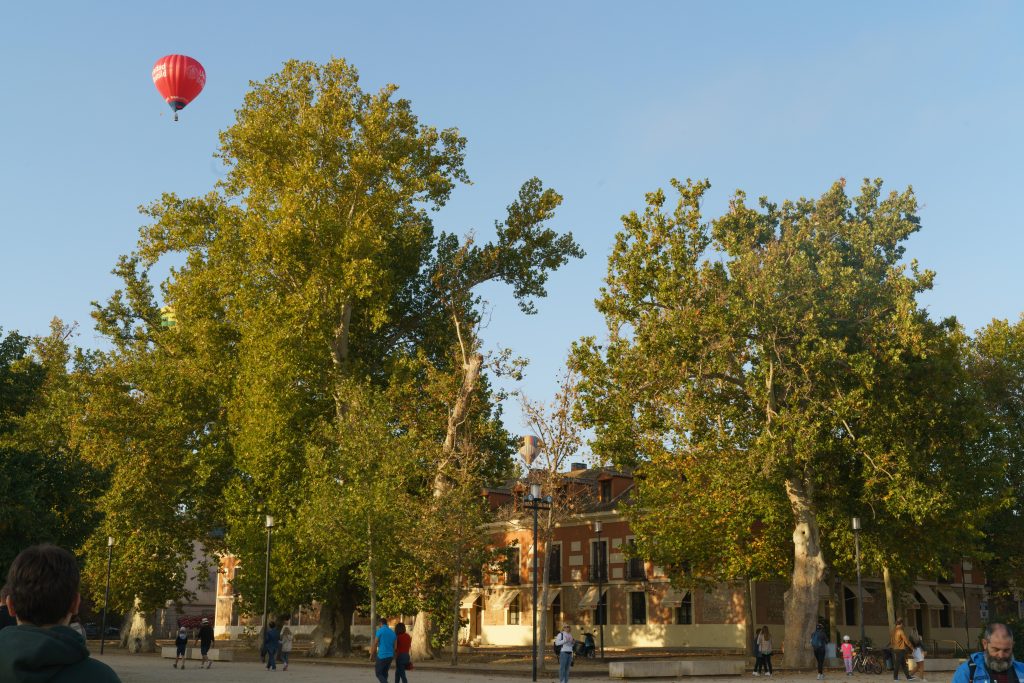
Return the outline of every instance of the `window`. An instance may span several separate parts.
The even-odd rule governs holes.
[[[507,552],[507,557],[505,565],[506,578],[505,585],[519,585],[521,569],[520,560],[520,549],[517,547],[510,547]]]
[[[608,603],[607,591],[603,591],[600,597],[597,607],[594,611],[594,625],[607,625]]]
[[[549,583],[561,583],[561,544],[556,544],[552,543],[548,555],[548,563],[547,567]]]
[[[692,597],[691,593],[687,591],[680,604],[676,609],[676,623],[679,624],[688,625],[693,624]]]
[[[843,589],[843,594],[845,617],[845,625],[857,625],[857,602],[855,593],[844,586]]]
[[[611,480],[604,480],[599,482],[600,487],[599,498],[600,502],[609,502],[612,497],[612,491]]]
[[[510,603],[508,607],[507,618],[507,625],[520,625],[520,596],[517,595]]]
[[[638,625],[647,623],[647,617],[646,592],[630,592],[630,624]]]
[[[603,581],[607,581],[607,541],[602,540],[599,542],[594,540],[591,544],[591,555],[590,578],[590,582]]]
[[[937,591],[938,599],[942,602],[942,607],[939,613],[939,626],[943,628],[948,628],[952,627],[952,618],[951,605],[941,591]]]
[[[636,546],[635,539],[629,539],[627,553],[629,557],[625,569],[626,580],[646,580],[645,562],[642,557],[636,557]]]

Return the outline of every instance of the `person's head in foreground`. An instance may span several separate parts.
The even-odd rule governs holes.
[[[1004,623],[991,623],[986,628],[982,640],[986,670],[990,672],[1004,672],[1010,669],[1013,662],[1013,653],[1014,639],[1012,633]]]
[[[80,600],[79,591],[80,575],[77,562],[72,554],[62,548],[49,544],[30,547],[19,554],[10,567],[7,580],[7,606],[19,623],[43,627],[68,624],[72,615],[77,613]]]
[[[59,547],[46,544],[31,547],[21,552],[12,563],[7,578],[6,604],[18,625],[0,630],[0,681],[7,683],[34,683],[42,681],[88,681],[92,683],[119,683],[120,679],[109,666],[92,658],[81,635],[68,627],[72,615],[77,613],[80,601],[79,588],[80,575],[77,562],[71,553]]]

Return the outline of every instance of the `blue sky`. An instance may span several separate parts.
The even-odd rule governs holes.
[[[603,323],[593,308],[620,215],[643,205],[643,195],[677,177],[709,178],[713,186],[705,211],[716,216],[736,188],[777,200],[821,194],[836,178],[882,177],[892,189],[913,185],[922,206],[923,230],[911,240],[907,254],[938,273],[936,288],[922,299],[935,316],[956,315],[971,331],[995,318],[1016,318],[1024,308],[1020,256],[1024,249],[1018,206],[1024,155],[1024,4],[1013,2],[387,2],[177,2],[171,3],[17,3],[5,8],[0,34],[0,57],[5,68],[0,184],[0,327],[28,334],[44,333],[52,316],[82,323],[79,345],[99,345],[89,317],[90,301],[106,299],[118,283],[109,273],[119,255],[132,249],[142,220],[135,208],[169,190],[186,196],[206,192],[222,171],[213,157],[219,131],[229,125],[250,80],[261,80],[290,58],[320,61],[342,56],[359,68],[365,89],[396,82],[424,123],[459,127],[469,140],[467,167],[474,184],[459,189],[436,219],[439,228],[488,236],[523,181],[535,175],[566,196],[555,227],[572,230],[589,255],[555,275],[537,316],[522,316],[504,290],[485,291],[493,307],[486,342],[509,347],[532,360],[523,389],[536,400],[550,397],[570,342],[585,334],[603,334]],[[175,124],[149,78],[153,62],[169,52],[192,55],[207,67],[207,88]],[[522,432],[517,406],[510,404],[505,423]]]

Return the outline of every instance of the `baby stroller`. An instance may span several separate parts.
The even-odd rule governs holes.
[[[575,642],[574,653],[578,657],[592,658],[596,657],[596,645],[594,635],[588,631],[583,634],[583,640]]]

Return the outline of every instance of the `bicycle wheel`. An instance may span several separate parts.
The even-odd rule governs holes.
[[[876,658],[872,658],[870,662],[870,673],[876,675],[883,673],[884,665],[880,659]]]
[[[864,660],[862,656],[857,656],[854,660],[853,665],[853,669],[858,673],[864,673]]]

